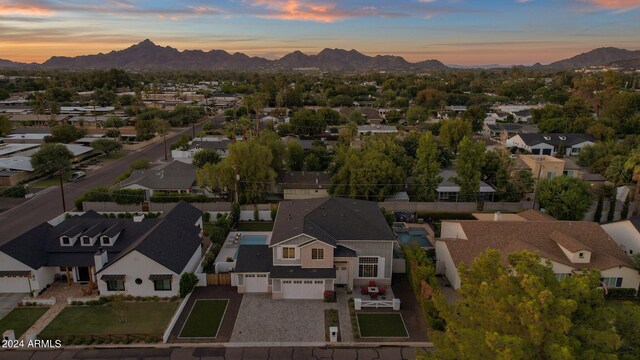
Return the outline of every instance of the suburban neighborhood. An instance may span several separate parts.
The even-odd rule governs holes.
[[[44,60],[20,61],[15,48],[0,64],[0,359],[498,359],[640,359],[640,51],[606,47],[587,51],[575,44],[552,57],[541,50],[539,59],[524,50],[539,42],[526,40],[517,50],[503,51],[521,38],[475,41],[481,34],[461,27],[471,40],[443,63],[424,54],[448,54],[441,46],[398,29],[427,19],[439,29],[442,17],[486,13],[468,2],[402,1],[392,4],[365,5],[326,1],[220,2],[208,5],[117,1],[103,3],[94,11],[121,24],[163,22],[161,42],[146,39],[121,48],[130,38],[100,35],[104,23],[96,18],[95,34],[80,30],[77,39],[96,35],[96,45],[108,40],[108,49],[54,52],[48,36],[37,37]],[[65,19],[95,6],[46,1],[25,4],[13,0],[0,7],[0,27],[20,39],[45,31],[22,32],[40,22],[49,24],[52,37],[60,37],[49,16]],[[582,19],[587,14],[607,15],[598,21],[635,16],[640,6],[626,2],[580,1],[557,12]],[[180,30],[212,27],[215,20],[234,28],[237,33],[215,33],[230,50],[174,48],[168,44],[207,37]],[[489,1],[485,7],[519,24],[514,35],[530,21],[519,8],[549,8],[547,2],[516,1],[507,14]],[[330,26],[344,32],[334,45],[365,50],[314,47]],[[401,52],[371,47],[370,35],[383,43],[402,32]],[[265,39],[275,36],[293,21],[314,26],[291,29],[273,48]],[[347,25],[374,18],[360,34],[349,34]],[[283,25],[267,29],[254,33],[266,23]],[[0,37],[3,48],[16,43]],[[512,56],[509,65],[492,64]]]

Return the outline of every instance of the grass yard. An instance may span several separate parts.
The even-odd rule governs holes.
[[[408,334],[402,316],[398,313],[357,313],[357,319],[361,337],[364,338],[368,337],[385,338],[408,338]]]
[[[157,336],[161,336],[178,306],[179,302],[123,302],[122,306],[126,314],[126,322],[120,322],[120,316],[110,304],[95,306],[68,306],[42,331],[43,337],[71,335],[96,335],[119,334],[145,334]]]
[[[261,231],[272,231],[273,229],[274,223],[272,222],[239,222],[237,228],[238,226],[238,231],[242,232]]]
[[[195,301],[188,318],[181,331],[179,337],[184,338],[188,338],[192,337],[197,338],[212,338],[217,337],[219,329],[223,319],[229,300],[211,300],[199,299]]]
[[[0,320],[0,334],[9,329],[14,330],[16,339],[17,339],[37,321],[50,307],[20,307],[13,310]]]

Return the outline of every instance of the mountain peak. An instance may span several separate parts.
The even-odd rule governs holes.
[[[135,45],[133,46],[146,47],[154,47],[157,45],[149,39],[146,39]]]

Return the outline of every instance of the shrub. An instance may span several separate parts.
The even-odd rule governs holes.
[[[607,293],[605,297],[613,299],[628,298],[632,298],[636,297],[637,290],[633,288],[609,288]]]
[[[256,209],[253,214],[253,219],[256,221],[260,220],[259,211]]]
[[[240,210],[240,206],[238,203],[234,203],[232,206],[231,213],[232,224],[235,225],[239,221],[241,209]]]
[[[178,202],[182,200],[192,203],[196,203],[213,202],[215,199],[206,196],[202,194],[192,194],[186,193],[180,194],[176,193],[154,192],[154,195],[150,199],[151,202],[160,203],[169,203]]]
[[[211,215],[210,214],[208,211],[204,211],[206,212],[203,212],[203,221],[205,222],[209,222],[210,220]]]
[[[20,198],[25,197],[26,193],[26,188],[22,185],[14,185],[14,186],[7,188],[3,190],[0,190],[0,197],[9,197]]]
[[[118,204],[138,204],[144,202],[145,193],[143,189],[120,189],[112,191],[111,195],[114,202]]]
[[[197,276],[193,273],[185,273],[180,277],[179,289],[179,293],[181,298],[183,298],[193,291],[198,282]]]

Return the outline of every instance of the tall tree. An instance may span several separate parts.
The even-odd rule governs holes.
[[[11,133],[12,129],[13,129],[11,124],[8,118],[4,115],[0,115],[0,136],[5,136]]]
[[[565,176],[558,176],[551,179],[541,179],[537,187],[536,196],[541,208],[543,208],[552,216],[559,220],[582,220],[586,212],[591,205],[593,196],[589,191],[586,183],[579,179]]]
[[[497,250],[488,250],[469,263],[458,267],[462,285],[458,291],[462,299],[453,305],[448,305],[441,296],[437,297],[436,304],[439,314],[446,321],[446,331],[432,333],[435,346],[434,358],[443,359],[614,359],[619,340],[611,321],[606,321],[606,311],[601,311],[604,300],[603,292],[597,289],[599,274],[587,272],[560,281],[555,278],[551,264],[542,262],[539,255],[525,251],[508,255],[506,265],[502,256]]]
[[[474,201],[480,189],[481,175],[481,170],[485,160],[485,154],[486,148],[484,142],[476,142],[465,136],[458,147],[458,155],[456,159],[456,175],[453,181],[460,186],[460,191],[459,198],[464,201]]]
[[[102,152],[107,156],[122,149],[122,144],[118,141],[110,139],[105,138],[101,138],[96,140],[91,143],[91,146],[94,150]]]
[[[417,161],[413,169],[413,177],[417,187],[416,190],[418,201],[433,201],[435,198],[436,190],[443,178],[439,176],[440,168],[440,164],[438,160],[439,154],[438,146],[430,132],[426,132],[420,137],[417,152]]]
[[[457,153],[458,145],[464,137],[472,137],[472,126],[470,122],[466,121],[461,118],[455,118],[457,119],[442,121],[440,129],[440,137],[445,144],[451,149]]]
[[[301,171],[304,167],[304,160],[305,156],[303,147],[296,141],[289,141],[287,144],[287,148],[289,156],[289,170],[296,171]]]
[[[197,167],[201,168],[205,166],[205,164],[215,164],[219,162],[221,158],[216,149],[202,149],[198,151],[193,155],[192,163]]]

